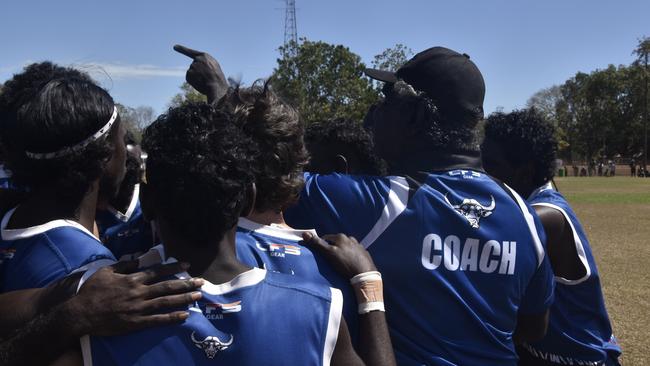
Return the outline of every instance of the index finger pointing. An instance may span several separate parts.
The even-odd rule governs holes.
[[[178,44],[174,45],[173,49],[178,52],[186,56],[194,59],[194,58],[203,54],[204,54],[204,52],[195,50]]]

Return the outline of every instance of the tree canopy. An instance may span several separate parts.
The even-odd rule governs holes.
[[[639,41],[639,46],[634,52],[640,58],[629,65],[610,65],[606,68],[588,73],[579,72],[562,84],[541,90],[533,95],[528,101],[527,106],[537,108],[558,127],[560,146],[560,155],[565,159],[589,160],[600,157],[613,157],[619,155],[628,157],[640,154],[643,150],[643,126],[645,106],[645,65],[639,61],[650,49],[650,39],[646,38]]]

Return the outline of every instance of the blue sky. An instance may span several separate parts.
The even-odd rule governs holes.
[[[633,59],[632,52],[639,37],[650,34],[650,1],[556,0],[408,0],[396,1],[364,0],[296,0],[298,36],[347,46],[369,64],[375,54],[398,43],[403,43],[416,52],[438,44],[469,54],[485,76],[487,89],[485,110],[490,113],[500,106],[507,110],[523,106],[530,95],[539,89],[563,82],[578,71],[589,71],[612,64],[629,64]],[[78,66],[87,70],[120,102],[129,106],[150,105],[159,113],[163,111],[183,80],[190,60],[172,50],[172,44],[179,43],[209,52],[219,60],[225,73],[246,83],[271,74],[278,56],[277,47],[283,42],[284,16],[282,0],[198,0],[192,1],[114,0],[108,1],[86,0],[16,0],[4,2],[0,16],[0,83],[27,63],[49,59],[61,64]]]

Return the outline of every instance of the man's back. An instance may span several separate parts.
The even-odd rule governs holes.
[[[484,173],[471,170],[452,170],[433,174],[422,173],[412,177],[389,177],[309,176],[299,205],[286,216],[290,224],[300,227],[308,221],[322,234],[339,231],[358,237],[370,252],[383,276],[391,335],[399,363],[403,365],[438,365],[461,364],[502,365],[517,364],[512,338],[518,314],[540,314],[546,310],[552,300],[553,277],[544,253],[542,233],[525,203],[512,192],[508,193]]]
[[[218,285],[207,283],[201,288],[203,297],[190,308],[190,317],[182,324],[149,329],[118,337],[93,337],[82,341],[85,365],[120,365],[124,364],[153,365],[169,364],[190,365],[321,365],[329,363],[338,334],[342,302],[340,291],[285,275],[254,268],[237,276],[231,281]],[[159,246],[152,250],[161,250]]]
[[[547,356],[557,359],[561,358],[587,364],[607,361],[609,356],[615,360],[621,353],[621,349],[612,333],[612,329],[606,309],[598,271],[586,234],[576,215],[564,197],[549,184],[541,187],[532,194],[528,200],[531,205],[547,207],[560,211],[569,225],[578,256],[585,270],[583,277],[571,280],[556,276],[555,300],[550,312],[548,333],[544,339],[524,346],[534,358]]]

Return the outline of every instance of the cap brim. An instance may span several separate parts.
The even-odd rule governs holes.
[[[393,72],[381,70],[373,69],[368,69],[368,68],[364,70],[365,75],[373,79],[385,82],[392,83],[396,83],[398,79],[395,73]]]

